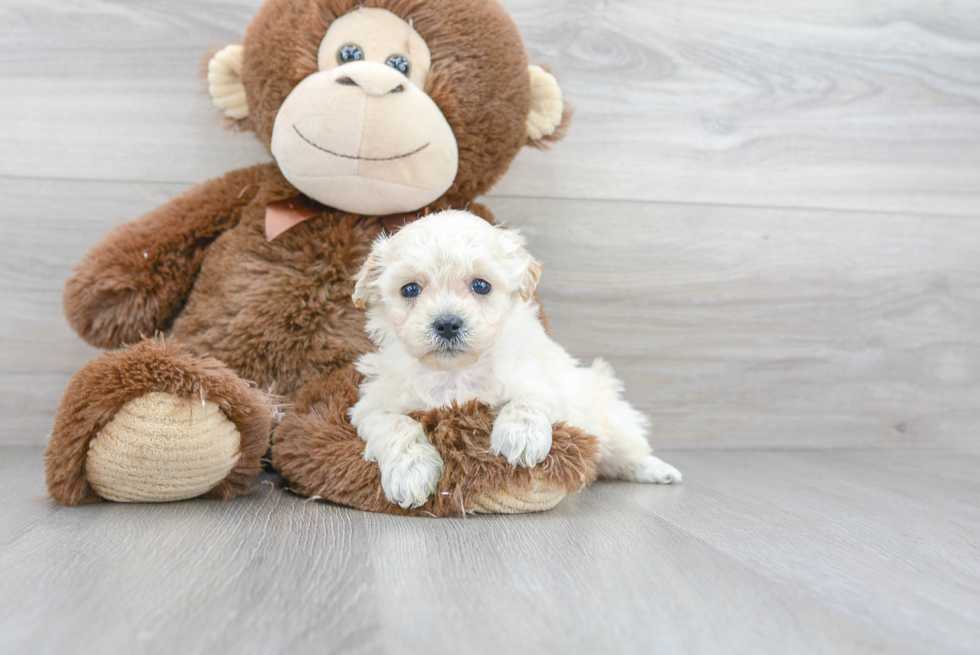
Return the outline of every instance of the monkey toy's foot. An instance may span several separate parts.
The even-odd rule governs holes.
[[[213,358],[196,356],[172,339],[146,339],[122,351],[103,355],[85,365],[71,380],[59,407],[44,460],[49,494],[63,505],[77,505],[102,499],[126,502],[164,502],[203,496],[225,499],[248,493],[251,481],[261,470],[261,458],[268,448],[271,416],[266,396],[239,379],[230,369]]]

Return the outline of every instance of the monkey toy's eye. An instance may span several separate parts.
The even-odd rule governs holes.
[[[403,74],[407,76],[409,72],[410,66],[408,60],[404,57],[400,55],[393,55],[387,58],[385,63],[399,71]]]
[[[364,53],[360,46],[353,44],[346,44],[340,48],[337,54],[337,59],[340,64],[347,63],[353,61],[361,61],[364,57]]]
[[[482,279],[476,279],[471,283],[471,288],[473,292],[479,295],[484,295],[488,294],[491,290],[491,285],[486,281]]]
[[[413,282],[405,285],[401,289],[401,295],[406,298],[413,298],[417,296],[421,293],[421,288],[419,284]]]

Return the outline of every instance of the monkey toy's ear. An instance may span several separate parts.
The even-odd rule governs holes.
[[[526,123],[528,144],[542,149],[564,137],[571,114],[570,108],[564,103],[561,90],[555,77],[543,67],[531,65],[529,71],[532,95],[532,105]]]
[[[245,89],[241,79],[241,69],[243,46],[238,44],[227,46],[215,54],[209,61],[207,75],[210,95],[213,101],[223,112],[225,116],[235,121],[241,121],[249,117],[249,110],[246,98]]]

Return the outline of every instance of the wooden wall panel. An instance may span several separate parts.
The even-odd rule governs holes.
[[[598,201],[492,198],[491,209],[527,234],[534,254],[548,261],[540,290],[557,339],[579,358],[608,357],[627,382],[630,398],[654,418],[661,444],[744,446],[773,445],[826,446],[954,444],[975,441],[980,414],[980,261],[980,236],[969,219],[893,215]],[[153,207],[179,190],[179,185],[0,180],[7,203],[0,216],[5,228],[2,280],[0,386],[3,412],[12,418],[0,427],[0,440],[39,444],[46,434],[62,388],[78,366],[97,353],[72,334],[61,314],[61,287],[72,263],[112,225]]]
[[[908,0],[864,4],[703,0],[678,4],[657,0],[509,0],[505,3],[525,36],[532,61],[552,63],[577,111],[569,138],[548,152],[524,152],[488,201],[500,217],[526,229],[537,252],[549,260],[542,293],[557,337],[579,356],[607,355],[627,381],[631,398],[655,417],[661,443],[676,445],[927,445],[973,442],[978,424],[980,227],[980,5],[966,0],[941,4]],[[269,157],[252,136],[225,131],[197,76],[203,52],[238,38],[259,0],[220,2],[79,2],[4,0],[0,3],[0,383],[0,442],[42,443],[67,378],[95,353],[70,332],[61,315],[61,287],[71,265],[109,228],[157,205],[192,183]]]
[[[825,3],[707,0],[679,3],[662,0],[507,0],[506,5],[523,31],[533,61],[552,64],[578,114],[567,141],[550,153],[526,152],[494,192],[503,195],[926,212],[974,216],[980,206],[976,178],[980,163],[980,5],[970,0],[941,3],[909,0],[862,4],[841,0]],[[5,147],[0,176],[194,182],[266,156],[251,138],[223,135],[197,76],[203,53],[239,38],[258,0],[216,3],[178,2],[77,3],[5,0],[0,41],[0,75],[6,91],[0,99],[0,140]]]

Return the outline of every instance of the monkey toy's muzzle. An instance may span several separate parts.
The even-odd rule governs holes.
[[[427,94],[390,66],[368,61],[357,61],[311,75],[296,86],[286,99],[275,120],[271,148],[283,174],[298,189],[318,202],[347,212],[375,215],[415,211],[441,197],[454,181],[458,164],[457,142],[451,128],[440,110]]]

